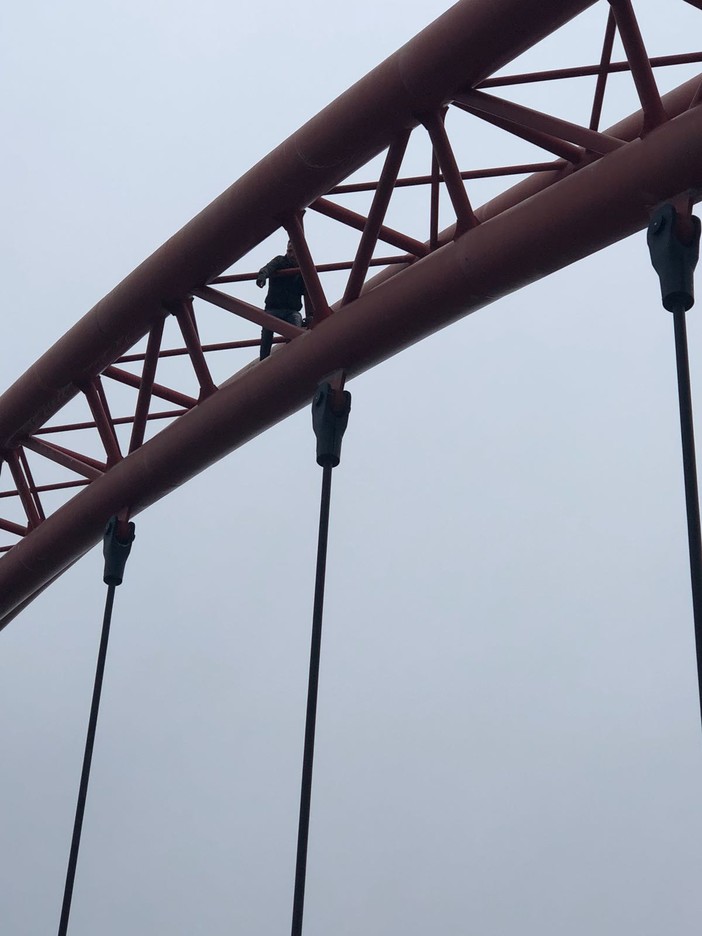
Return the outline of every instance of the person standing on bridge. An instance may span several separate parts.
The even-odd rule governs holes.
[[[259,270],[255,283],[259,288],[263,288],[267,280],[270,280],[269,288],[265,301],[265,311],[277,318],[299,327],[303,325],[302,313],[302,298],[305,293],[303,278],[300,273],[285,275],[274,275],[281,271],[298,267],[298,263],[292,242],[288,241],[285,255],[277,256]],[[267,358],[271,352],[273,333],[270,329],[263,328],[261,335],[260,360]]]

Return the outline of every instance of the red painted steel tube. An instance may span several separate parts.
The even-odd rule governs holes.
[[[302,329],[236,298],[211,287],[194,288],[192,291],[195,296],[243,318],[255,324],[291,339],[299,335]]]
[[[632,75],[644,113],[644,132],[648,132],[666,120],[666,116],[638,24],[630,0],[609,0],[616,20],[618,29],[627,58],[631,66]]]
[[[37,527],[40,523],[42,518],[39,513],[27,480],[24,473],[18,449],[13,449],[8,454],[8,460],[10,469],[23,507],[28,521],[28,530]]]
[[[318,198],[310,205],[311,209],[362,232],[367,226],[368,219],[359,213],[340,205],[325,198]],[[423,243],[402,233],[381,224],[378,234],[378,239],[390,245],[419,257],[423,256],[428,252]]]
[[[285,227],[293,246],[301,275],[304,281],[306,298],[310,304],[313,322],[315,326],[332,313],[330,309],[305,236],[300,212],[285,220]]]
[[[431,251],[435,250],[439,244],[439,229],[440,221],[439,217],[440,207],[440,183],[442,178],[438,161],[435,150],[432,147],[431,174],[428,179],[431,186],[430,191],[429,246]]]
[[[228,350],[240,350],[260,345],[260,339],[247,339],[245,340],[207,344],[202,346],[203,352],[207,353]],[[158,351],[158,359],[173,357],[185,356],[189,353],[186,348],[176,348]],[[146,360],[144,354],[135,353],[131,355],[126,355],[119,359],[116,363],[132,363]],[[398,258],[397,262],[406,262],[406,258]],[[47,430],[38,430],[38,435]]]
[[[12,533],[13,535],[24,536],[28,531],[30,527],[24,527],[11,521],[0,519],[0,529],[6,532]]]
[[[481,179],[513,175],[523,175],[541,171],[549,171],[554,167],[552,163],[533,163],[460,171],[461,180]],[[343,184],[335,187],[329,194],[343,194],[373,191],[377,188],[378,182],[367,182]],[[395,184],[395,188],[419,186],[433,184],[435,177],[432,170],[431,175],[408,177],[398,179]],[[332,267],[338,269],[343,268],[335,265],[320,265],[316,268],[321,272]],[[241,274],[240,279],[254,279],[256,274]],[[445,181],[442,175],[438,172],[437,181],[441,183]],[[382,265],[383,259],[373,260],[373,264]],[[234,278],[224,277],[219,281],[234,281]],[[391,258],[385,262],[397,262],[397,258]]]
[[[616,22],[613,11],[610,7],[605,33],[599,67],[589,126],[593,130],[597,130],[599,127],[607,82],[611,66],[611,59],[616,31]]]
[[[503,116],[490,113],[485,110],[479,111],[471,104],[465,104],[462,100],[462,95],[458,94],[453,101],[454,106],[473,115],[477,114],[480,118],[493,125],[525,140],[574,164],[580,162],[584,153],[581,148],[567,142],[561,138],[527,126],[522,123],[518,123]]]
[[[134,419],[128,450],[129,454],[140,447],[143,442],[148,418],[148,412],[150,405],[164,327],[164,319],[162,318],[155,322],[149,334],[142,372],[141,383],[139,387]]]
[[[43,493],[56,491],[79,487],[83,487],[90,483],[87,479],[86,480],[74,481],[35,486],[32,490],[38,493]],[[18,490],[8,491],[0,492],[0,499],[21,496]]]
[[[121,460],[122,456],[117,438],[104,395],[100,392],[101,386],[100,378],[96,377],[89,381],[81,388],[84,392],[97,427],[107,458],[107,466],[113,465]]]
[[[83,422],[79,423],[65,424],[50,427],[39,430],[34,434],[33,439],[41,436],[79,430],[96,429],[98,425],[94,422]],[[146,416],[146,422],[161,419],[174,418],[183,414],[188,410],[182,409],[163,411],[164,412],[151,413]],[[137,416],[117,417],[112,419],[113,425],[125,425],[134,424],[138,417]],[[258,342],[253,342],[253,344],[258,344]],[[187,354],[187,350],[182,353]]]
[[[486,79],[477,86],[480,91],[489,88],[506,87],[512,85],[586,77],[600,75],[602,65],[595,65],[556,69],[502,76]],[[652,68],[656,68],[687,64],[694,64],[702,62],[702,52],[695,52],[653,57],[648,60]],[[606,64],[606,74],[626,72],[631,71],[631,65],[627,60]]]
[[[547,188],[558,183],[565,177],[575,171],[583,171],[595,157],[585,156],[575,168],[562,158],[550,164],[550,171],[543,169],[496,196],[492,200],[476,209],[476,216],[481,223],[492,219],[509,210]],[[702,102],[702,74],[690,79],[666,94],[662,100],[668,118],[676,117]],[[608,134],[618,139],[629,142],[636,140],[642,132],[644,116],[642,111],[637,111],[606,130]],[[365,284],[363,292],[370,291],[405,269],[399,265],[393,268],[382,271]],[[451,225],[439,233],[438,244],[447,244],[453,239],[455,226]]]
[[[455,103],[466,105],[469,110],[479,116],[487,114],[524,128],[548,135],[558,140],[562,140],[599,154],[604,155],[622,146],[623,142],[605,134],[574,124],[570,122],[500,98],[478,91],[470,91],[456,96]]]
[[[151,395],[163,400],[188,409],[197,405],[198,401],[194,398],[158,383],[151,383]],[[139,390],[143,382],[141,377],[113,366],[109,366],[104,370],[104,375],[116,381]]]
[[[454,154],[445,129],[443,112],[434,112],[424,116],[423,121],[432,142],[433,150],[441,170],[452,205],[457,218],[455,234],[459,235],[473,227],[478,223],[466,192]]]
[[[403,131],[389,147],[370,209],[367,223],[363,231],[341,303],[343,305],[358,297],[367,274],[378,237],[392,194],[410,136],[410,131]]]
[[[210,285],[239,282],[252,281],[257,278],[257,272],[249,272],[218,277],[211,281]],[[353,266],[353,261],[340,261],[332,263],[316,264],[317,273],[351,270]],[[394,263],[407,263],[407,256],[393,256],[389,257],[380,257],[371,259],[369,266],[382,266]],[[300,269],[291,268],[284,271],[278,271],[278,275],[288,274],[293,275]],[[366,189],[357,189],[357,191],[371,191],[376,189],[378,182],[368,184]],[[530,170],[524,169],[525,174]],[[207,346],[202,349],[207,351]],[[394,186],[398,187],[399,183]],[[343,187],[339,187],[336,191]]]
[[[0,625],[8,622],[17,608],[101,538],[105,518],[128,505],[134,515],[206,467],[309,402],[321,378],[340,369],[351,378],[417,341],[493,301],[647,226],[651,207],[684,191],[702,195],[702,106],[687,111],[635,141],[473,229],[384,282],[262,362],[247,367],[199,405],[93,483],[44,522],[0,561]]]
[[[20,447],[19,452],[20,461],[31,493],[38,513],[41,521],[45,520],[46,518],[39,496],[39,492],[34,480],[26,453],[24,449]]]
[[[213,380],[206,362],[196,327],[192,300],[188,297],[182,301],[176,313],[176,317],[200,387],[200,396],[207,396],[216,391],[216,386]]]
[[[100,477],[107,469],[106,465],[85,455],[81,455],[63,447],[37,438],[32,437],[24,440],[24,447],[53,462],[90,480]]]
[[[160,248],[102,300],[0,397],[0,449],[42,425],[75,393],[75,383],[96,375],[145,335],[161,312],[163,302],[191,295],[194,287],[209,282],[281,226],[279,219],[307,206],[387,147],[400,130],[418,125],[416,114],[440,107],[461,89],[477,84],[597,1],[586,0],[462,0],[317,115],[249,171]]]
[[[575,169],[564,160],[558,160],[550,164],[551,171],[542,170],[499,194],[489,202],[476,209],[476,216],[481,223],[493,219],[543,190],[557,183],[574,171],[582,171],[592,161],[591,157],[585,156]],[[702,102],[702,75],[697,75],[663,96],[663,105],[669,118],[679,116],[698,103]],[[639,110],[606,130],[607,134],[621,140],[628,142],[636,140],[642,132],[643,120],[643,113]],[[395,268],[382,271],[365,284],[364,292],[374,289],[381,283],[401,272],[404,268],[399,265]],[[439,233],[439,244],[445,244],[452,240],[454,233],[454,225]]]

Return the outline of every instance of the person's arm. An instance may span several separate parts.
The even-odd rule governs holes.
[[[285,265],[287,259],[283,256],[277,256],[259,270],[256,280],[256,284],[259,288],[263,288],[267,279],[274,273]]]

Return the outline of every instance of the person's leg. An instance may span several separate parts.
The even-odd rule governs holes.
[[[270,329],[263,328],[261,333],[260,356],[261,361],[268,357],[270,355],[273,338],[273,333]]]
[[[281,320],[285,321],[302,329],[302,316],[301,312],[290,310],[270,310],[269,308],[268,313]],[[260,360],[267,358],[270,354],[272,346],[273,336],[273,332],[264,328],[262,331],[261,343]]]

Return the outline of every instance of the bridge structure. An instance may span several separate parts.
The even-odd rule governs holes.
[[[101,539],[108,517],[133,518],[208,467],[309,404],[321,380],[350,380],[468,315],[645,228],[658,205],[673,201],[683,217],[702,192],[701,128],[702,76],[693,77],[672,90],[659,91],[661,74],[702,61],[702,53],[683,48],[651,57],[637,23],[637,4],[629,0],[545,2],[462,0],[263,159],[121,282],[0,397],[1,486],[0,627],[9,623]],[[273,236],[292,239],[306,288],[306,328],[299,329],[268,317],[252,291],[258,264],[249,259]],[[600,57],[561,68],[515,68],[515,62],[595,7],[602,11]],[[485,128],[504,139],[507,155],[516,141],[530,156],[487,165],[464,141]],[[615,76],[629,80],[634,104],[606,128],[603,123]],[[550,105],[553,90],[590,78],[588,109]],[[350,246],[335,259],[321,258],[320,222]],[[258,362],[258,330],[269,325],[277,335],[274,354]],[[412,150],[420,142],[430,150],[425,173],[407,170]],[[423,208],[410,220],[397,207],[406,193],[422,194]],[[213,317],[227,322],[228,338],[214,342],[203,338]],[[529,90],[541,103],[516,103]],[[222,361],[233,362],[224,378]]]
[[[655,69],[700,60],[693,51],[650,60],[630,0],[609,3],[600,61],[557,71],[494,74],[594,4],[588,0],[531,3],[466,1],[458,4],[316,116],[224,192],[106,296],[0,397],[0,445],[6,486],[0,504],[13,507],[0,520],[6,539],[0,564],[0,621],[4,625],[101,538],[106,518],[114,514],[133,516],[214,462],[306,404],[323,377],[342,371],[349,379],[473,311],[645,227],[654,208],[669,199],[696,200],[701,187],[699,82],[695,77],[664,96],[658,92]],[[293,240],[306,286],[309,328],[270,322],[263,309],[237,297],[237,286],[256,272],[230,272],[256,245],[282,227]],[[520,165],[468,166],[458,160],[449,130],[460,120],[487,124],[540,149],[544,158]],[[578,122],[513,102],[503,93],[510,88],[583,77],[597,76],[589,120]],[[236,322],[273,326],[285,344],[265,362],[251,364],[216,383],[208,365],[208,354],[253,343],[236,335]],[[355,254],[325,265],[315,261],[315,245],[305,235],[305,214],[316,213],[358,234]],[[425,187],[428,194],[424,238],[385,223],[394,195],[409,186]],[[624,71],[631,75],[641,107],[605,130],[599,124],[610,75]],[[169,354],[189,359],[198,389],[193,393],[158,381],[157,368]],[[200,342],[198,321],[215,308],[231,316],[232,338],[214,348]],[[426,176],[402,176],[403,157],[412,137],[427,136],[433,157]],[[505,189],[482,205],[471,197],[471,181],[485,177],[505,180]],[[341,297],[327,295],[322,279],[330,269],[349,273]],[[362,190],[373,193],[367,215],[346,207],[343,196]],[[183,338],[180,348],[162,348],[163,323],[173,317]],[[114,385],[133,389],[131,412],[116,411],[110,397]],[[77,396],[86,401],[86,418],[76,421],[62,415]],[[360,183],[345,180],[375,158],[379,172]],[[447,228],[439,223],[440,196],[448,200],[453,217]],[[627,58],[613,62],[611,49],[619,35]]]

